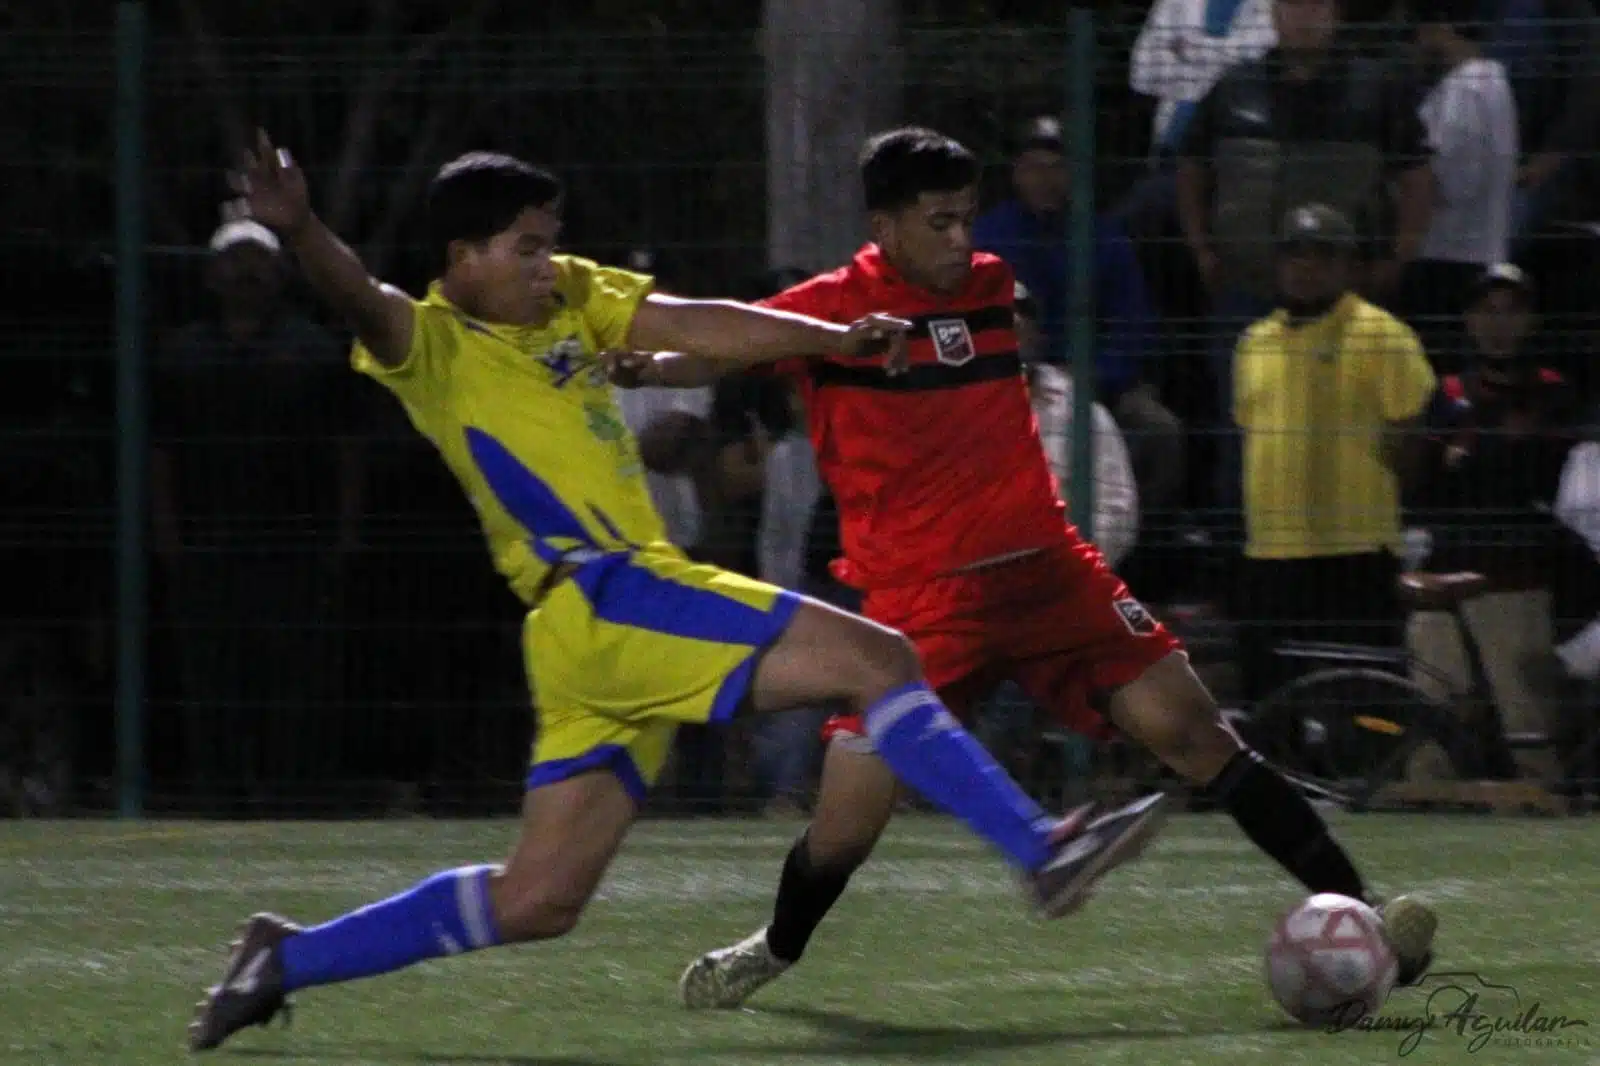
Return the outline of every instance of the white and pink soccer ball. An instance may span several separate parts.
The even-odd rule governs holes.
[[[1365,1016],[1378,1012],[1395,983],[1398,962],[1384,935],[1382,921],[1374,909],[1354,898],[1329,893],[1314,895],[1287,912],[1276,925],[1266,950],[1267,977],[1274,997],[1287,1013],[1308,1026],[1350,1027]]]

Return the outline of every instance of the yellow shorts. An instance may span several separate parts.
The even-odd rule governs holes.
[[[793,593],[707,565],[694,564],[665,544],[627,552],[608,553],[581,564],[527,618],[522,642],[538,727],[527,784],[529,790],[600,768],[614,772],[637,802],[642,800],[664,765],[678,724],[720,723],[732,718],[749,690],[760,654],[780,638],[801,600]]]

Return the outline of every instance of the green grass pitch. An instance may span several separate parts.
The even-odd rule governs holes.
[[[1320,1033],[1291,1028],[1266,993],[1260,954],[1272,920],[1297,898],[1295,888],[1218,817],[1180,816],[1141,863],[1108,877],[1090,907],[1059,923],[1039,923],[1024,913],[1016,884],[1001,863],[949,821],[903,818],[819,933],[804,964],[736,1013],[688,1013],[677,1004],[675,978],[694,954],[745,935],[765,920],[778,867],[797,825],[767,821],[646,822],[635,831],[585,921],[570,939],[432,962],[395,976],[301,994],[292,1028],[247,1031],[210,1058],[218,1063],[498,1066],[858,1066],[925,1061],[973,1066],[1081,1063],[1147,1065],[1449,1063],[1600,1062],[1600,820],[1533,821],[1372,815],[1334,819],[1338,830],[1381,891],[1418,890],[1436,902],[1443,921],[1438,970],[1474,971],[1499,987],[1481,994],[1487,1044],[1442,1023],[1404,1056],[1396,1032]],[[192,1002],[217,973],[235,923],[258,908],[313,922],[403,888],[436,869],[501,856],[515,827],[511,822],[397,821],[347,824],[0,823],[0,1062],[10,1066],[153,1066],[187,1060],[181,1040]],[[1522,1016],[1536,1002],[1539,1016],[1575,1023],[1544,1033],[1492,1029],[1493,1019]],[[1386,1010],[1398,1017],[1419,1015],[1426,996],[1397,991]]]

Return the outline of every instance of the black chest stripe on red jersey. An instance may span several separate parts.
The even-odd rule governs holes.
[[[902,374],[891,377],[881,365],[869,364],[852,366],[828,362],[818,362],[810,365],[811,380],[816,388],[845,387],[897,392],[945,390],[1020,376],[1022,372],[1022,363],[1016,351],[976,357],[959,366],[936,363],[917,364]]]
[[[1012,304],[995,305],[964,311],[944,311],[905,317],[913,324],[908,334],[911,339],[930,339],[930,326],[932,322],[959,319],[964,321],[969,331],[974,337],[983,332],[997,329],[1014,330],[1014,320]]]

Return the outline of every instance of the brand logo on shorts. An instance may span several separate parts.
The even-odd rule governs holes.
[[[969,329],[965,321],[961,319],[940,319],[929,322],[929,335],[932,341],[938,361],[947,365],[958,366],[965,364],[975,357],[975,350]]]
[[[1113,601],[1113,607],[1132,634],[1139,636],[1151,635],[1156,631],[1157,623],[1154,617],[1142,603],[1131,597],[1124,597]]]

